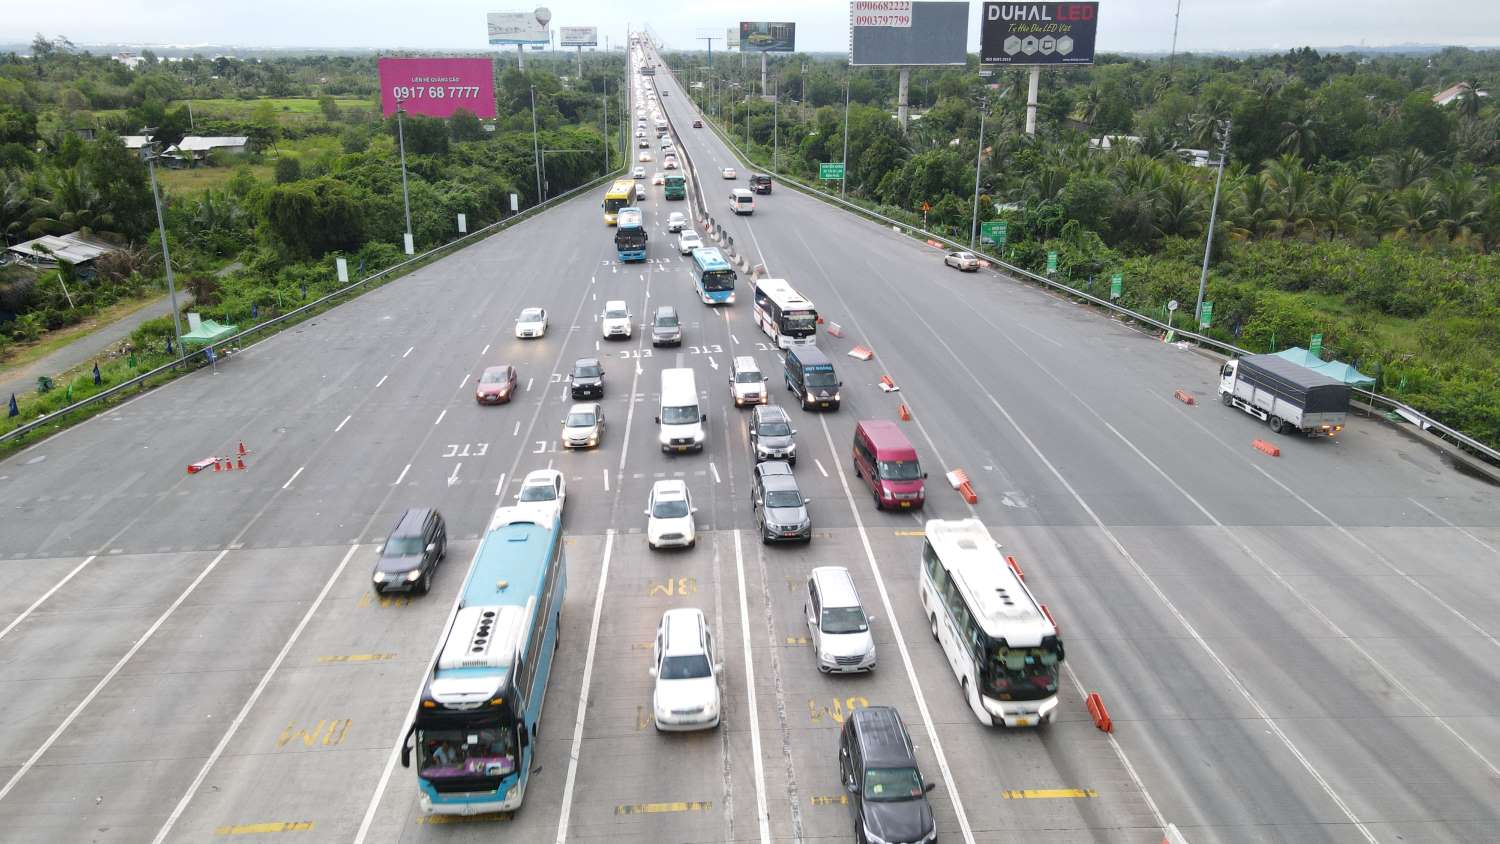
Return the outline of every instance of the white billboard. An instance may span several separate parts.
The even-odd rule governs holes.
[[[725,51],[728,51],[730,48],[739,46],[739,32],[738,28],[726,28]]]
[[[550,19],[550,12],[544,8],[539,8],[534,11],[520,12],[492,12],[487,14],[488,42],[493,45],[502,44],[540,44],[545,45],[550,43],[550,35],[547,24]]]
[[[597,27],[587,26],[564,26],[559,28],[559,47],[575,47],[598,46]]]

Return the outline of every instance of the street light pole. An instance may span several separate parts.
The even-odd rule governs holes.
[[[529,87],[533,129],[534,155],[534,169],[536,177],[536,185],[538,202],[542,201],[542,193],[541,162],[537,125],[534,85]]]
[[[399,154],[402,180],[405,227],[404,246],[406,254],[414,254],[414,242],[409,203],[408,184],[404,148],[404,128],[402,119],[404,114],[404,100],[397,99],[398,136]]]
[[[779,158],[779,78],[773,90],[773,149],[772,170],[775,171],[777,167]]]
[[[146,154],[152,189],[163,255],[165,272],[172,310],[176,347],[179,361],[183,356],[181,319],[175,289],[175,280],[169,252],[168,241],[154,168],[154,161],[157,155],[154,140],[148,142],[149,149]],[[147,128],[146,133],[151,134],[153,130]]]
[[[1194,310],[1195,328],[1201,327],[1202,315],[1202,306],[1204,299],[1217,207],[1231,129],[1229,120],[1225,120],[1220,125],[1220,130],[1217,134],[1220,142],[1220,156],[1209,223],[1205,238],[1205,246],[1196,305]]]
[[[604,130],[602,138],[602,142],[604,149],[604,172],[608,173],[609,169],[608,110],[607,75],[604,81],[604,93],[602,97]]]
[[[842,159],[843,163],[841,183],[841,198],[846,198],[847,194],[848,160],[849,116],[850,92],[850,81],[852,77],[852,67],[846,73],[846,102],[843,122],[844,124],[843,155]]]
[[[970,249],[975,250],[977,242],[977,218],[983,149],[983,138],[984,124],[988,106],[988,100],[982,100],[979,108],[980,118],[976,160],[975,182],[971,223],[971,234]]]

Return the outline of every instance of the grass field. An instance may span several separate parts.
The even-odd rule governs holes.
[[[218,99],[197,99],[185,101],[191,105],[194,119],[221,118],[225,119],[248,120],[256,107],[263,102],[269,102],[276,109],[280,123],[295,123],[324,119],[317,98],[267,98],[248,100],[222,98]],[[341,110],[373,110],[373,105],[370,100],[363,98],[334,98]]]
[[[236,168],[201,166],[195,168],[185,169],[160,168],[156,173],[164,189],[180,196],[222,186],[234,173]],[[273,176],[273,166],[269,164],[250,165],[257,179],[270,180]]]

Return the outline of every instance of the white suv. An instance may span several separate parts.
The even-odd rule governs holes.
[[[648,517],[647,532],[648,546],[653,550],[667,546],[694,547],[696,540],[694,513],[696,509],[691,503],[691,498],[684,480],[657,480],[652,487],[645,513]]]
[[[694,607],[666,610],[660,622],[653,647],[653,658],[650,673],[655,679],[653,698],[653,720],[658,731],[681,731],[716,728],[721,722],[721,707],[719,677],[724,667],[717,662],[714,641],[703,613]]]
[[[606,302],[600,321],[602,337],[607,340],[617,337],[630,338],[633,332],[632,317],[625,302],[621,300],[610,300]]]

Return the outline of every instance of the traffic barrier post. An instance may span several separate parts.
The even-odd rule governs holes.
[[[1196,405],[1196,399],[1192,395],[1181,389],[1179,389],[1174,392],[1174,397],[1185,404],[1190,405]]]
[[[1088,695],[1086,699],[1086,705],[1096,727],[1100,730],[1107,733],[1112,732],[1112,722],[1101,697],[1096,691]]]
[[[1260,439],[1257,439],[1252,442],[1252,446],[1258,450],[1272,457],[1279,457],[1281,453],[1279,447]]]

